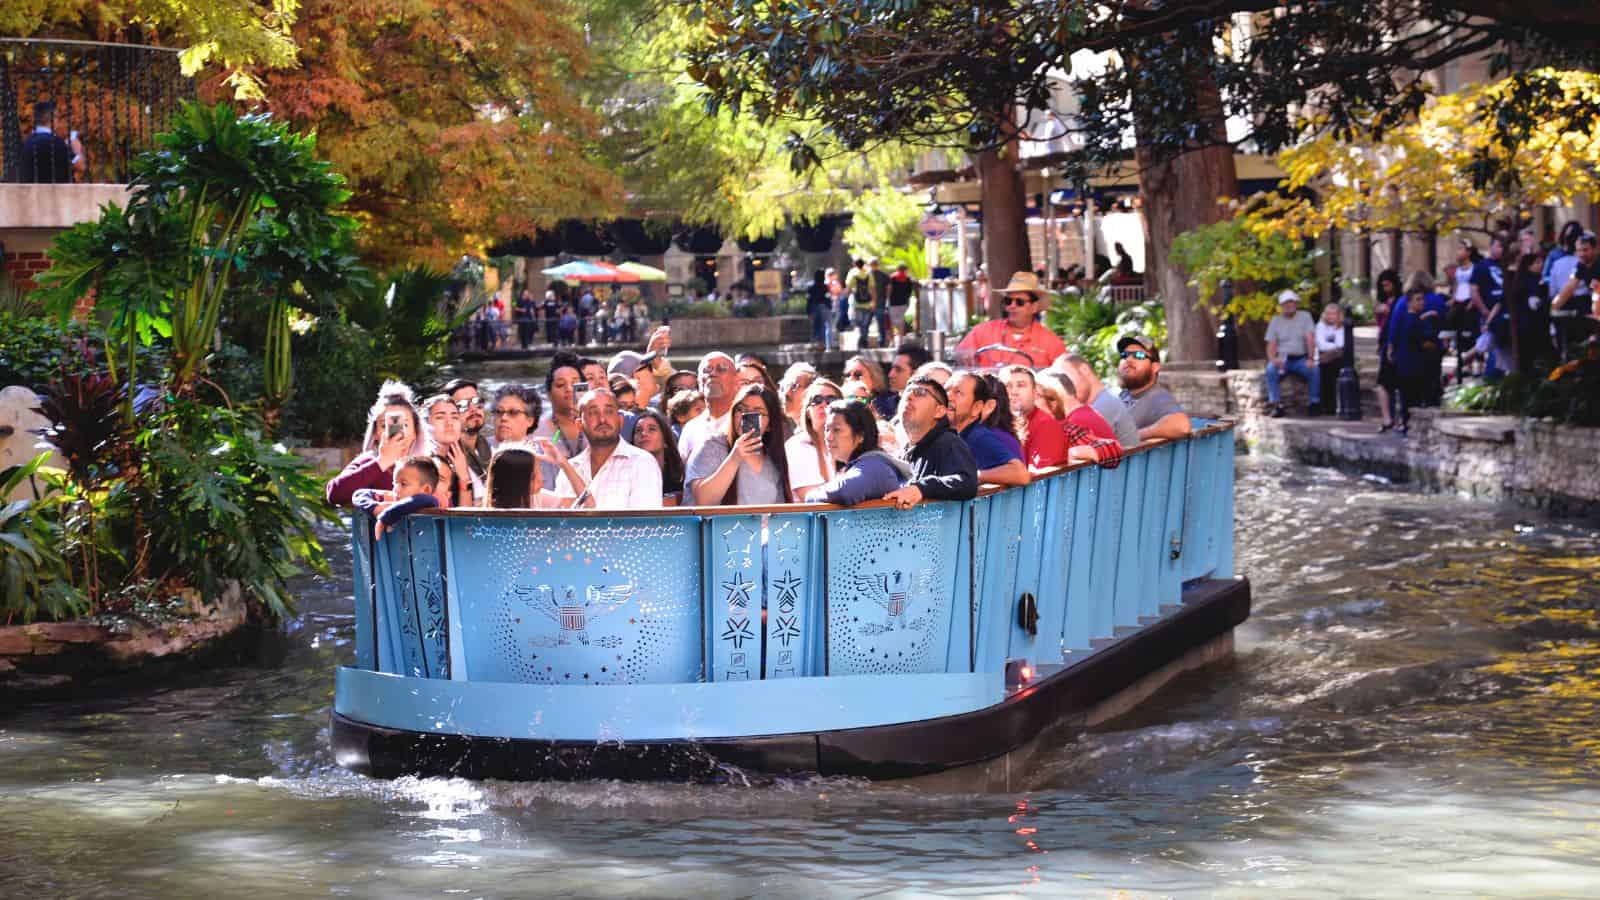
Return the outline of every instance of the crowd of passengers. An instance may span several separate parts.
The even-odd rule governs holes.
[[[700,359],[697,372],[673,371],[666,360],[671,329],[661,327],[642,352],[620,351],[605,364],[563,350],[554,357],[542,390],[511,384],[485,398],[474,381],[456,378],[419,403],[405,384],[386,383],[370,411],[361,454],[326,485],[329,503],[360,508],[377,515],[379,534],[410,511],[432,507],[647,509],[678,505],[764,505],[805,502],[851,505],[883,499],[904,510],[924,500],[972,499],[983,484],[1022,485],[1063,465],[1085,461],[1112,468],[1141,441],[1185,437],[1192,422],[1159,381],[1159,349],[1150,338],[1133,333],[1118,341],[1120,393],[1105,387],[1084,358],[1064,352],[1037,368],[1013,363],[995,371],[948,366],[911,341],[898,345],[888,372],[863,355],[847,360],[840,382],[824,377],[810,363],[791,364],[776,381],[759,356],[710,352]],[[1011,326],[1020,342],[1037,323],[1045,292],[1021,276],[1007,286],[1006,318],[997,320],[1002,344]]]

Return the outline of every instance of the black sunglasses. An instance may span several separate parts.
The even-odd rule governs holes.
[[[827,404],[843,398],[842,397],[818,394],[811,397],[807,404],[812,407]]]
[[[1007,296],[1005,303],[1006,307],[1017,306],[1025,306],[1033,302],[1033,297],[1027,297]]]
[[[1125,350],[1119,353],[1120,359],[1127,359],[1131,357],[1137,360],[1143,361],[1151,359],[1151,355],[1147,352],[1142,350],[1129,351]]]

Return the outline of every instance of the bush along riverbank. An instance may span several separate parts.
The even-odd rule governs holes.
[[[286,579],[303,568],[326,569],[315,527],[336,517],[322,502],[320,481],[273,436],[294,393],[291,336],[295,320],[339,313],[329,305],[371,286],[350,249],[355,222],[337,210],[348,197],[341,178],[315,156],[315,141],[262,117],[190,103],[153,150],[136,160],[128,207],[106,206],[100,219],[63,232],[51,250],[52,266],[29,299],[48,310],[71,350],[45,361],[52,368],[39,409],[51,423],[44,435],[60,466],[48,466],[49,452],[0,472],[8,503],[0,517],[0,685],[56,687],[158,660],[197,658],[250,623],[272,623],[292,613]],[[230,392],[219,382],[215,343],[220,331],[260,364],[254,395]],[[83,296],[94,296],[92,321],[74,326],[68,318]]]

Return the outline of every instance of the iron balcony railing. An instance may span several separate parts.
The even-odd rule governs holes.
[[[194,81],[181,73],[177,50],[152,46],[52,39],[0,38],[0,182],[31,181],[126,184],[134,156],[153,147],[155,135],[166,128],[182,100],[194,97]],[[59,154],[33,153],[33,166],[24,165],[24,145],[35,130],[34,105],[43,101],[54,103],[54,134],[65,140],[75,131],[84,151],[81,164],[62,173]]]

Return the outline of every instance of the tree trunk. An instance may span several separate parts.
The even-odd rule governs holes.
[[[985,308],[990,318],[1003,314],[999,291],[1015,272],[1032,270],[1026,226],[1027,202],[1017,152],[1017,143],[1014,139],[997,150],[987,150],[975,154],[975,165],[980,181],[982,218],[984,241],[983,251],[991,297],[985,299]]]
[[[1173,238],[1185,231],[1223,219],[1227,213],[1218,198],[1238,197],[1239,189],[1231,145],[1224,143],[1225,125],[1220,96],[1214,80],[1202,73],[1189,81],[1216,142],[1184,151],[1173,158],[1163,158],[1141,137],[1136,148],[1144,213],[1147,282],[1162,296],[1168,331],[1165,362],[1215,360],[1217,351],[1216,334],[1218,320],[1209,307],[1217,298],[1198,298],[1183,269],[1169,261]],[[1145,121],[1147,117],[1136,115],[1136,121]]]

